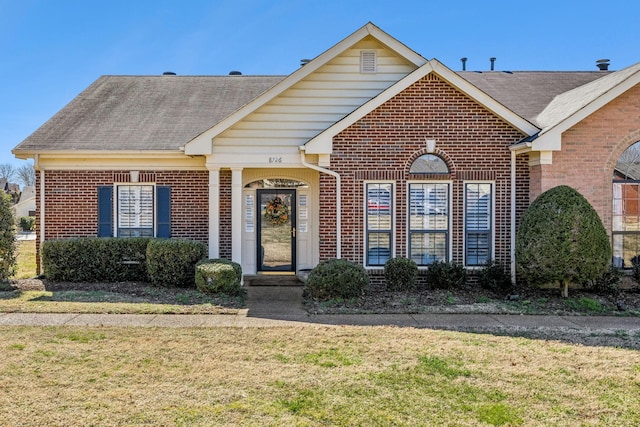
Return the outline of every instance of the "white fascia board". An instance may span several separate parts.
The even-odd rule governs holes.
[[[305,145],[307,154],[331,154],[333,137],[341,132],[425,76],[433,72],[453,86],[500,117],[528,136],[536,134],[540,129],[502,105],[435,59],[432,59],[363,105],[346,117],[307,142]]]
[[[640,83],[640,72],[635,74],[607,91],[602,95],[553,126],[543,129],[537,139],[533,141],[532,150],[537,151],[547,151],[545,150],[557,151],[561,150],[562,133],[574,126],[628,90]]]
[[[398,41],[371,23],[367,24],[308,63],[298,69],[271,88],[192,140],[185,147],[185,154],[192,155],[212,155],[212,144],[215,137],[256,110],[311,74],[335,58],[366,37],[370,35],[397,52],[411,62],[418,66],[425,64],[427,60]]]

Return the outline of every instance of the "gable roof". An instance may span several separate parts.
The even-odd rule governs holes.
[[[14,149],[14,153],[44,150],[176,150],[195,137],[283,79],[283,76],[168,76],[102,76]]]
[[[609,72],[599,71],[492,71],[485,72],[463,71],[458,74],[480,89],[485,92],[520,116],[541,127],[537,117],[554,98],[558,95],[606,76]]]
[[[537,120],[540,124],[542,130],[532,144],[532,149],[539,151],[552,151],[561,149],[561,136],[563,132],[582,120],[631,88],[640,83],[640,63],[638,63],[619,71],[608,74],[601,78],[558,95],[552,100],[538,116]]]
[[[640,62],[617,72],[609,74],[602,78],[587,84],[582,85],[556,96],[545,108],[539,115],[537,119],[543,129],[542,133],[555,126],[567,118],[613,89],[626,81],[630,78],[640,73]]]
[[[373,37],[418,67],[426,63],[426,59],[370,22],[365,25],[285,78],[276,85],[231,115],[219,122],[190,142],[185,147],[185,154],[210,154],[212,139],[231,126],[244,118],[317,70],[358,42],[369,36]]]
[[[458,90],[470,97],[526,135],[531,135],[537,133],[539,129],[531,123],[508,108],[450,69],[434,58],[395,84],[379,95],[369,101],[340,121],[328,128],[305,144],[305,152],[311,154],[330,154],[333,136],[344,130],[392,98],[428,74],[434,73],[446,81]]]

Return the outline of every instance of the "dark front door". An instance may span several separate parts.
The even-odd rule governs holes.
[[[295,221],[296,191],[288,189],[277,190],[273,189],[257,189],[257,195],[258,211],[260,215],[257,231],[258,267],[258,272],[295,272],[295,238],[296,226]]]

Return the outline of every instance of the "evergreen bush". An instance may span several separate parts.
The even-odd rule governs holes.
[[[35,217],[29,216],[23,216],[19,218],[19,224],[20,228],[24,231],[33,231],[35,228]]]
[[[395,258],[391,258],[384,264],[384,272],[387,289],[391,291],[407,291],[415,288],[418,274],[418,268],[416,263],[412,259],[401,257],[397,257]]]
[[[0,282],[4,282],[14,275],[17,261],[16,256],[15,225],[15,221],[11,207],[11,197],[0,190]]]
[[[462,266],[453,262],[436,261],[429,265],[426,275],[427,283],[437,289],[453,289],[461,287],[466,284],[467,278],[467,274],[466,269]]]
[[[481,287],[499,293],[507,293],[512,287],[512,283],[511,278],[504,265],[496,261],[490,260],[485,265],[479,272],[478,279]]]
[[[611,265],[602,275],[594,279],[587,281],[584,285],[585,288],[599,295],[612,296],[618,296],[620,293],[620,288],[622,273],[619,269]]]
[[[41,252],[44,272],[48,280],[57,281],[80,282],[92,282],[147,281],[146,250],[150,238],[99,238],[91,237],[54,240],[48,240],[42,243]]]
[[[357,298],[363,295],[365,288],[369,282],[369,278],[364,267],[344,259],[330,259],[321,262],[310,272],[305,285],[305,292],[310,298],[321,301],[336,299],[346,299]]]
[[[155,239],[150,241],[147,247],[146,257],[148,274],[151,283],[156,286],[167,287],[195,287],[195,266],[197,262],[207,257],[207,246],[201,242],[178,239]]]
[[[532,203],[524,214],[516,236],[516,253],[518,277],[528,283],[534,285],[540,285],[548,283],[559,283],[563,297],[568,297],[569,283],[582,283],[600,276],[608,269],[611,261],[611,246],[605,229],[597,213],[585,198],[573,188],[566,186],[558,186],[543,193]]]
[[[242,275],[242,270],[240,264],[224,259],[208,259],[199,261],[196,265],[196,272],[195,279],[196,287],[201,293],[216,294],[224,294],[232,296],[237,296],[242,294],[244,290],[241,285]]]

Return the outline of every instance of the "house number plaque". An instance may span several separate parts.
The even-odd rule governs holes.
[[[282,163],[282,157],[269,157],[269,164],[273,164]]]

